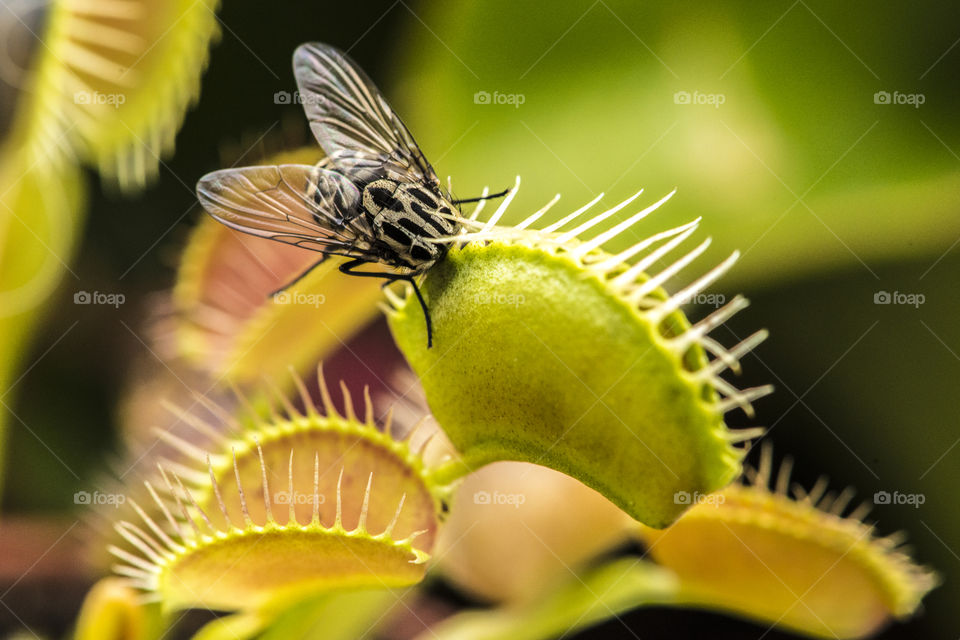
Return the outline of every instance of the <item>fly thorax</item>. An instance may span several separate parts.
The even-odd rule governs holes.
[[[453,234],[456,230],[455,223],[444,216],[452,215],[452,208],[446,200],[432,191],[429,187],[415,183],[399,183],[386,179],[373,181],[364,187],[363,196],[364,208],[371,217],[375,233],[380,241],[395,254],[394,261],[418,270],[427,268],[444,254],[445,245],[435,244],[432,240]]]

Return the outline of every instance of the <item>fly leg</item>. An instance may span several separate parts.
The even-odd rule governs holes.
[[[292,280],[281,287],[270,293],[270,297],[273,297],[282,292],[288,289],[300,281],[326,260],[326,255],[309,266]]]
[[[380,272],[368,272],[354,270],[358,267],[369,262],[361,259],[354,259],[340,265],[339,270],[346,275],[361,277],[368,277],[381,278],[387,280],[386,285],[396,281],[404,281],[410,283],[421,307],[424,313],[425,317],[428,342],[428,348],[432,348],[432,322],[429,310],[412,274],[400,274]]]
[[[508,189],[501,192],[484,196],[474,198],[462,199],[457,199],[452,201],[452,204],[458,205],[464,203],[469,203],[482,201],[484,200],[502,197],[509,193],[511,189]]]

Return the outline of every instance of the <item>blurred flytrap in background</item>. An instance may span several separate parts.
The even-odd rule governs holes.
[[[959,9],[933,3],[859,8],[812,2],[653,5],[611,0],[559,4],[396,2],[309,8],[251,3],[92,1],[4,6],[0,236],[0,423],[9,424],[0,535],[0,634],[30,637],[203,638],[900,637],[956,638],[960,517],[951,506],[960,484],[954,394],[960,361],[956,275],[960,269],[960,136],[956,119]],[[379,85],[440,173],[466,198],[524,181],[506,208],[489,202],[468,235],[421,283],[436,324],[435,346],[427,350],[422,312],[406,290],[340,274],[333,260],[273,297],[317,255],[236,233],[199,214],[192,187],[209,170],[263,163],[314,163],[322,154],[306,130],[289,56],[302,41],[327,41],[350,53]],[[767,426],[762,438],[802,462],[793,474],[750,452],[760,471],[737,483],[745,450],[732,426]],[[822,474],[868,498],[877,527],[816,479]],[[740,261],[704,290],[685,288],[738,249]],[[563,241],[541,232],[589,201],[597,206],[557,230],[575,231]],[[778,393],[755,404],[756,422],[736,408],[771,381]],[[699,219],[698,235],[714,241],[672,267]],[[322,359],[327,381],[345,380],[344,391],[322,394],[313,373]],[[626,223],[675,188],[677,193],[646,220]],[[112,576],[106,546],[117,549],[127,582]],[[562,201],[517,232],[560,189]],[[752,336],[761,326],[774,337],[757,350]],[[737,290],[752,298],[750,311],[728,319],[742,305]],[[896,530],[908,530],[914,550],[902,548]],[[613,212],[642,185],[644,195]]]

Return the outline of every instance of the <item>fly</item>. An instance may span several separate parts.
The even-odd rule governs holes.
[[[214,218],[233,229],[320,252],[323,257],[284,288],[294,284],[330,255],[350,258],[338,268],[347,275],[409,281],[425,314],[428,343],[432,347],[432,325],[429,311],[414,278],[428,270],[446,255],[449,245],[435,240],[457,234],[462,228],[458,205],[486,198],[455,200],[443,186],[408,130],[366,74],[347,55],[328,45],[313,43],[298,46],[293,59],[294,73],[310,129],[327,156],[317,165],[277,165],[226,169],[209,173],[198,182],[197,195],[204,209]],[[390,272],[358,271],[360,265],[378,263],[395,269]],[[485,197],[503,197],[507,191]]]

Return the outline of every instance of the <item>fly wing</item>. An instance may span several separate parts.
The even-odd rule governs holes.
[[[416,181],[440,189],[439,180],[408,130],[367,75],[347,56],[335,48],[320,43],[310,43],[299,46],[294,55],[294,71],[303,105],[313,133],[338,170],[359,182],[364,183],[377,178],[388,177],[398,181]]]
[[[366,258],[370,249],[371,230],[364,216],[360,215],[360,195],[355,185],[345,176],[337,172],[310,165],[280,165],[225,169],[207,174],[197,183],[197,195],[204,209],[213,217],[227,226],[249,234],[279,241],[324,253]]]

